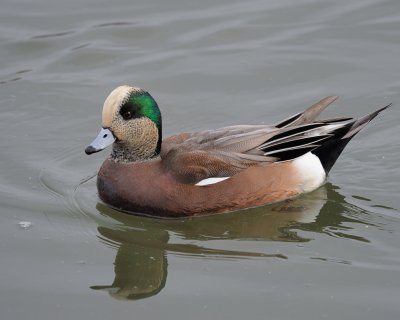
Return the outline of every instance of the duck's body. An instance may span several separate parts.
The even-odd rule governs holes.
[[[232,211],[280,201],[294,197],[306,191],[311,191],[321,185],[325,179],[325,174],[323,170],[319,180],[311,181],[312,185],[305,186],[309,179],[304,179],[291,161],[273,163],[267,166],[256,166],[246,169],[226,180],[205,186],[198,186],[194,184],[179,182],[163,165],[163,161],[159,159],[136,163],[122,163],[116,162],[111,159],[106,159],[103,164],[98,174],[97,185],[100,197],[104,202],[117,209],[128,212],[164,217],[179,217],[203,215]],[[132,185],[132,189],[125,187]]]
[[[155,101],[147,92],[135,87],[122,86],[114,90],[106,100],[103,110],[103,128],[96,140],[85,150],[87,154],[99,151],[115,140],[111,157],[104,161],[98,175],[97,185],[100,198],[106,203],[115,208],[126,212],[163,217],[179,217],[204,215],[232,211],[281,201],[315,189],[323,184],[327,174],[347,143],[357,133],[384,108],[370,114],[358,120],[348,118],[314,121],[320,112],[337,98],[333,96],[324,99],[304,111],[273,126],[234,126],[213,130],[194,133],[183,133],[161,140],[161,115]]]

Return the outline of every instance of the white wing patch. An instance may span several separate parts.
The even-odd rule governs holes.
[[[231,178],[229,177],[212,177],[214,178],[209,178],[202,180],[195,184],[197,186],[205,186],[218,183],[225,180]]]

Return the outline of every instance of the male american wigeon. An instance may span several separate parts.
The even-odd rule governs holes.
[[[178,217],[206,215],[231,211],[278,202],[318,188],[325,182],[328,173],[348,142],[380,112],[391,105],[386,106],[359,119],[347,118],[339,118],[324,120],[316,120],[321,111],[338,98],[334,96],[327,97],[303,111],[274,125],[238,125],[191,133],[181,133],[162,140],[162,129],[161,114],[156,102],[148,92],[139,88],[125,85],[118,87],[112,91],[105,101],[102,113],[102,128],[98,136],[84,151],[88,154],[95,153],[113,144],[111,156],[103,162],[97,177],[97,186],[100,198],[110,206],[125,212],[162,217]]]

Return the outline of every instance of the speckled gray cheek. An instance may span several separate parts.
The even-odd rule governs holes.
[[[159,137],[157,126],[148,118],[141,118],[128,121],[124,120],[119,116],[113,119],[112,127],[114,134],[118,140],[113,145],[112,158],[117,161],[128,162],[143,161],[154,157]]]

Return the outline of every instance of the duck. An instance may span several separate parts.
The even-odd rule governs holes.
[[[320,113],[339,97],[328,96],[303,111],[272,125],[234,125],[211,130],[179,133],[162,139],[162,115],[157,103],[150,93],[138,87],[123,85],[113,90],[105,100],[102,111],[102,127],[97,137],[85,150],[88,155],[98,152],[112,145],[111,155],[102,163],[97,176],[97,188],[99,197],[107,206],[126,213],[163,218],[184,218],[231,212],[281,202],[315,190],[324,184],[332,167],[345,147],[354,136],[382,111],[388,108],[390,104],[360,118],[342,117],[321,120],[317,120]]]

